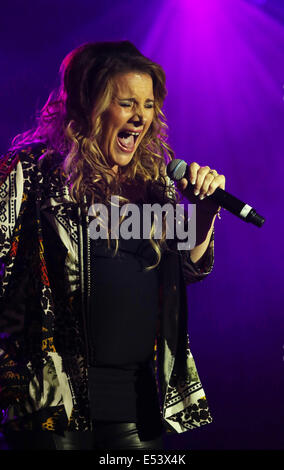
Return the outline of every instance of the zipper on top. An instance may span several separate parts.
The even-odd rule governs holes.
[[[88,333],[89,329],[90,313],[91,278],[90,257],[90,243],[88,223],[88,214],[83,212],[80,206],[78,209],[79,224],[78,228],[79,234],[79,256],[80,274],[81,296],[82,317],[85,341],[86,357],[87,361],[87,365],[89,368],[92,352],[90,349],[90,343]],[[84,199],[86,205],[86,196]]]

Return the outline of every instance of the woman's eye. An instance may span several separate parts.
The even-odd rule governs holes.
[[[125,107],[131,107],[131,103],[122,102],[121,104],[120,102],[120,106]]]
[[[123,107],[130,107],[134,104],[130,102],[120,102],[120,106]],[[154,104],[152,103],[147,103],[143,106],[147,109],[152,109],[154,106]]]

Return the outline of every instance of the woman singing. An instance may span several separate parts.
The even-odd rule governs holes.
[[[169,204],[175,208],[179,196],[166,174],[166,165],[175,155],[166,141],[166,126],[162,108],[166,93],[164,72],[160,66],[146,58],[128,41],[84,44],[73,51],[62,62],[60,86],[49,97],[38,118],[35,128],[16,137],[9,152],[0,159],[0,271],[1,275],[0,308],[0,401],[2,412],[1,428],[8,449],[48,449],[52,450],[93,449],[162,449],[164,431],[181,433],[212,421],[206,399],[188,344],[186,284],[201,280],[211,271],[213,263],[213,229],[218,206],[205,197],[219,187],[224,188],[226,178],[210,168],[193,163],[189,166],[189,179],[193,185],[191,201],[196,204],[197,224],[197,243],[191,250],[177,250],[177,239],[167,239],[165,215],[162,221],[160,238],[153,236],[155,216],[147,233],[143,209],[146,204]],[[139,236],[130,237],[119,231],[126,219],[127,212],[121,212],[117,226],[107,216],[130,205],[139,211],[134,230],[139,226]],[[183,192],[189,183],[183,178],[178,188]]]

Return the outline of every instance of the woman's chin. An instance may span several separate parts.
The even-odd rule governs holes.
[[[131,161],[134,155],[134,152],[128,154],[123,152],[116,152],[115,155],[112,155],[111,158],[113,165],[119,167],[123,167],[129,164]]]

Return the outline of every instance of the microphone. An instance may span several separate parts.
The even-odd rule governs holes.
[[[220,206],[237,216],[244,221],[255,225],[260,228],[264,223],[265,219],[261,216],[249,205],[243,202],[234,196],[233,196],[221,188],[217,188],[213,194],[207,197],[213,200]],[[187,164],[184,160],[178,159],[173,159],[167,166],[167,174],[172,180],[177,181],[181,180],[182,178],[186,178],[191,186],[192,186],[188,179],[187,172]]]

